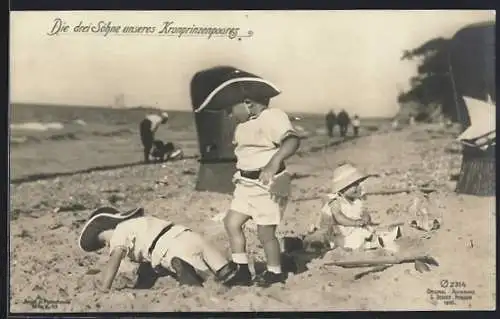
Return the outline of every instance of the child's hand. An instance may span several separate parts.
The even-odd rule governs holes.
[[[371,217],[367,214],[363,214],[360,219],[355,220],[355,226],[358,227],[363,227],[367,226],[371,224]]]
[[[264,185],[268,185],[272,180],[278,171],[280,167],[280,163],[278,161],[272,160],[261,170],[261,172],[259,178],[259,179]]]
[[[365,224],[366,225],[368,225],[372,223],[371,217],[370,214],[369,214],[365,212],[365,213],[362,214],[361,219]]]

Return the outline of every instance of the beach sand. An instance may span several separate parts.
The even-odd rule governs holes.
[[[456,135],[435,125],[420,125],[396,132],[381,131],[322,151],[300,153],[289,160],[289,170],[296,174],[292,198],[279,231],[280,236],[293,236],[305,233],[321,203],[321,196],[327,192],[332,169],[338,163],[347,160],[371,173],[380,173],[381,177],[367,180],[367,190],[386,190],[417,185],[435,188],[437,192],[430,195],[429,212],[441,219],[441,228],[432,232],[422,232],[407,226],[413,217],[408,209],[414,198],[414,194],[374,195],[367,198],[367,206],[373,213],[373,220],[381,223],[404,222],[401,253],[424,252],[433,256],[440,264],[429,272],[417,273],[412,263],[396,265],[382,272],[370,274],[358,280],[353,277],[364,269],[346,269],[324,264],[346,257],[337,251],[330,252],[321,260],[313,260],[305,273],[290,275],[285,285],[278,284],[267,289],[253,287],[238,287],[229,290],[209,281],[204,288],[179,287],[175,280],[169,277],[159,278],[151,289],[132,289],[136,267],[124,261],[113,287],[118,289],[106,295],[93,289],[91,271],[106,262],[107,250],[93,255],[80,251],[77,245],[78,235],[91,209],[111,202],[122,209],[143,206],[146,213],[187,225],[202,233],[228,254],[228,245],[223,225],[210,219],[227,210],[231,199],[230,195],[194,191],[198,162],[192,159],[157,165],[149,165],[75,175],[11,185],[10,260],[10,300],[12,312],[48,311],[63,312],[125,311],[317,311],[340,310],[419,310],[494,309],[496,297],[495,242],[496,209],[494,197],[478,197],[454,194],[450,175],[459,169],[460,154],[447,151]],[[254,225],[250,224],[246,229],[250,257],[255,261],[262,261],[263,253],[256,236]],[[446,304],[443,296],[448,296],[453,282],[459,282],[457,290],[468,290],[453,304]]]

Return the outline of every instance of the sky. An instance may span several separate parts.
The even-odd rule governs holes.
[[[403,50],[414,48],[434,37],[450,37],[462,27],[471,23],[495,20],[494,10],[423,11],[344,10],[338,11],[145,11],[10,12],[10,102],[108,106],[113,104],[116,96],[123,93],[126,107],[151,106],[169,110],[192,110],[189,89],[192,76],[199,70],[219,65],[230,65],[263,77],[278,86],[282,93],[272,100],[271,105],[290,112],[322,113],[332,109],[338,112],[342,108],[365,117],[394,115],[397,111],[397,93],[408,88],[410,77],[416,74],[416,62],[400,60]],[[245,35],[253,31],[252,36],[231,39],[227,36],[212,37],[202,36],[173,36],[157,35],[165,22],[172,22],[171,27],[192,26],[226,28],[239,28],[238,35]],[[155,35],[151,35],[89,32],[75,32],[74,27],[80,23],[96,25],[101,21],[116,26],[155,26]],[[49,36],[56,18],[60,18],[68,28],[56,35]]]

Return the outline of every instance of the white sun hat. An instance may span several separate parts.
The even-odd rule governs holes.
[[[362,172],[355,168],[352,164],[347,163],[341,165],[334,170],[333,175],[331,186],[331,193],[337,193],[341,191],[351,185],[357,182],[360,182],[364,180],[369,177],[376,176],[378,175],[374,174],[369,174]]]

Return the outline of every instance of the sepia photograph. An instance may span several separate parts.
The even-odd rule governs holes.
[[[496,310],[496,103],[495,10],[338,10],[194,11],[14,11],[10,12],[9,105],[9,313],[186,312],[267,312]]]

